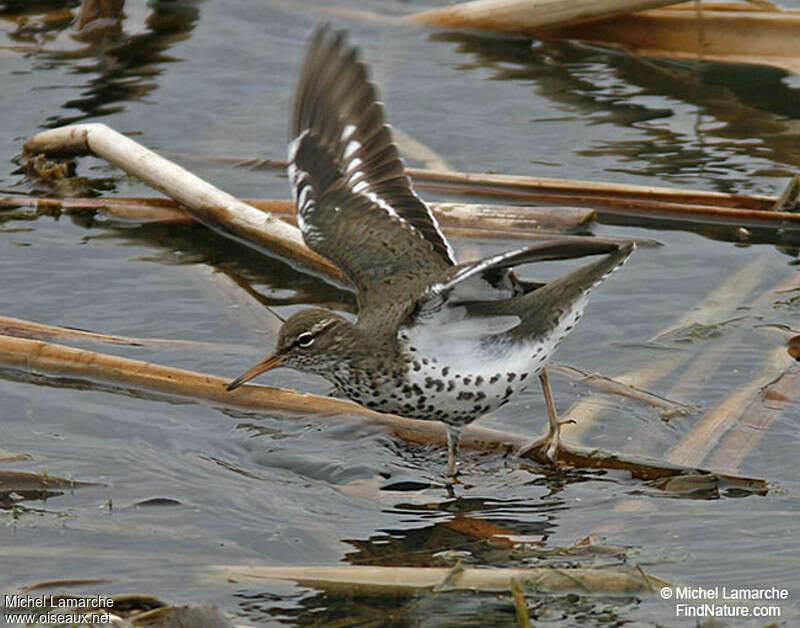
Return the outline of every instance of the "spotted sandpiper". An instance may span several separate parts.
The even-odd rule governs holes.
[[[358,318],[355,323],[324,309],[307,309],[292,315],[282,326],[275,351],[229,384],[228,391],[279,365],[317,374],[333,383],[337,392],[371,409],[412,418],[443,421],[447,427],[448,475],[455,476],[458,443],[463,426],[509,401],[539,376],[549,414],[549,431],[542,444],[549,460],[556,461],[560,430],[545,366],[556,348],[581,317],[591,289],[619,267],[635,248],[632,242],[593,238],[581,239],[555,238],[485,259],[459,264],[428,206],[414,192],[384,118],[384,110],[357,50],[346,42],[345,34],[323,27],[316,30],[300,74],[292,122],[288,173],[305,244],[340,268],[357,290]],[[590,256],[604,257],[546,284],[520,280],[511,269],[519,264]]]

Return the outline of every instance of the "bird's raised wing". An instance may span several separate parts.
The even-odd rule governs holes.
[[[298,223],[308,246],[337,265],[357,286],[360,301],[363,293],[381,286],[401,284],[399,290],[422,277],[439,274],[454,263],[451,250],[430,210],[413,191],[387,125],[374,85],[368,81],[366,67],[358,58],[356,50],[345,43],[344,35],[322,27],[314,35],[300,76],[291,129],[292,139],[289,146],[289,175],[297,205]]]
[[[537,329],[546,329],[548,317],[558,318],[559,312],[570,308],[573,303],[586,297],[591,289],[624,262],[634,248],[632,242],[595,238],[578,240],[574,238],[553,238],[523,249],[519,249],[474,262],[466,263],[452,269],[448,278],[431,286],[418,300],[416,306],[401,327],[400,333],[413,336],[428,333],[437,333],[440,342],[446,342],[452,329],[457,331],[461,323],[468,330],[467,321],[471,320],[471,329],[488,338],[503,333],[507,339],[537,334]],[[603,258],[545,284],[521,282],[509,271],[514,266],[541,261],[562,260],[603,254]]]

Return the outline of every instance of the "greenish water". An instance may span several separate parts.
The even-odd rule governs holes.
[[[738,431],[753,447],[741,461],[724,458],[724,438],[699,465],[765,479],[773,486],[768,496],[703,495],[671,499],[619,473],[555,474],[520,466],[516,459],[466,453],[461,462],[469,485],[453,499],[440,489],[426,487],[444,472],[445,452],[419,449],[344,417],[334,421],[245,414],[129,390],[0,369],[0,448],[31,458],[0,464],[2,470],[37,472],[100,484],[39,499],[5,495],[0,502],[0,588],[6,590],[62,578],[104,578],[107,584],[69,587],[74,594],[148,593],[172,603],[212,603],[240,623],[314,623],[354,616],[377,624],[391,612],[397,625],[515,625],[510,595],[443,593],[408,598],[351,598],[266,580],[230,580],[209,570],[215,565],[451,564],[440,552],[456,550],[464,563],[490,567],[636,565],[670,582],[701,587],[786,587],[792,594],[781,605],[781,625],[795,625],[800,615],[798,461],[800,405],[791,402],[764,428],[758,412],[743,418]],[[311,28],[326,19],[348,29],[373,69],[393,125],[424,143],[458,169],[777,195],[799,163],[800,83],[797,77],[771,68],[655,61],[576,45],[439,33],[331,15],[310,3],[128,2],[123,39],[101,49],[74,39],[68,17],[54,13],[78,3],[0,4],[1,189],[4,193],[51,195],[48,186],[19,172],[22,143],[40,129],[76,122],[102,121],[153,149],[208,157],[281,158],[284,153],[295,76]],[[588,230],[598,235],[658,239],[664,246],[639,249],[623,269],[597,290],[581,324],[561,346],[554,361],[610,376],[653,365],[665,372],[645,387],[701,408],[700,414],[663,421],[657,410],[617,396],[592,397],[592,388],[553,375],[554,396],[561,412],[586,399],[604,411],[580,439],[584,444],[663,459],[704,415],[752,382],[784,338],[761,327],[769,323],[800,329],[800,292],[776,293],[774,287],[798,277],[793,235],[758,231],[748,244],[720,239],[726,233],[700,225],[644,222],[605,216]],[[351,307],[351,295],[194,226],[118,226],[87,218],[5,215],[0,210],[0,315],[115,334],[217,343],[217,352],[195,348],[89,348],[232,378],[271,349],[272,336],[245,316],[232,277],[244,278],[284,316],[309,303]],[[618,597],[529,596],[532,617],[553,625],[693,625],[657,596]],[[180,163],[237,197],[288,198],[288,184],[281,172],[188,158]],[[547,421],[541,393],[534,387],[480,424],[535,436]],[[546,550],[567,547],[591,535],[617,553],[548,559],[522,545],[513,553],[465,530],[488,525]],[[651,342],[736,272],[754,275],[753,285],[733,284],[710,326]],[[96,158],[79,159],[78,172],[109,196],[155,196],[147,187]],[[280,369],[260,382],[320,393],[328,391],[323,381]],[[518,241],[455,240],[461,256],[485,255],[520,245]],[[345,6],[395,16],[423,8],[414,4],[377,0]],[[767,625],[767,620],[728,620],[728,625]],[[681,364],[669,371],[659,362],[667,356]]]

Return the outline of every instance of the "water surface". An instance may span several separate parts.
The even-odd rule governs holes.
[[[241,621],[311,623],[359,613],[369,619],[390,608],[400,622],[439,625],[516,621],[509,597],[445,593],[409,599],[360,599],[357,607],[334,595],[270,581],[230,581],[210,573],[211,565],[454,564],[445,552],[455,550],[465,563],[490,566],[637,565],[667,581],[703,586],[788,587],[793,596],[781,607],[785,626],[798,619],[798,404],[788,404],[765,430],[745,416],[739,429],[755,444],[741,462],[726,460],[723,440],[698,465],[769,480],[768,496],[717,494],[671,499],[620,473],[546,473],[500,455],[464,454],[462,464],[467,484],[454,499],[438,488],[419,488],[441,479],[446,452],[421,449],[365,428],[356,419],[254,415],[128,390],[7,369],[0,371],[2,448],[30,458],[0,466],[100,484],[42,499],[0,501],[0,584],[5,590],[60,578],[106,578],[108,584],[70,588],[77,593],[148,593],[172,603],[212,603]],[[76,122],[102,121],[153,149],[204,157],[282,158],[296,73],[311,28],[324,18],[348,29],[372,67],[393,125],[427,145],[456,169],[777,195],[798,162],[798,79],[780,70],[739,65],[672,63],[568,44],[439,33],[328,15],[307,4],[128,2],[123,39],[102,50],[74,39],[65,9],[78,3],[37,3],[28,13],[9,5],[0,10],[3,69],[0,189],[17,194],[51,194],[47,185],[18,171],[22,143],[40,129]],[[640,248],[628,264],[597,291],[582,323],[560,348],[555,361],[612,377],[673,357],[679,364],[651,379],[650,390],[700,407],[699,414],[664,421],[657,410],[553,376],[554,395],[560,412],[586,400],[603,410],[580,438],[584,444],[663,459],[700,418],[752,382],[783,338],[759,326],[769,323],[800,328],[796,251],[776,233],[762,233],[758,244],[725,241],[701,225],[644,223],[605,215],[588,233],[659,240],[660,248]],[[91,218],[0,215],[3,315],[108,333],[217,343],[219,350],[99,347],[90,348],[232,378],[272,348],[273,330],[256,326],[228,276],[244,277],[284,316],[309,303],[352,310],[353,295],[197,227],[122,227]],[[557,625],[616,625],[623,620],[682,625],[671,604],[655,598],[542,597],[532,613]],[[289,188],[282,172],[185,158],[192,171],[238,197],[287,198]],[[546,549],[565,548],[590,535],[619,553],[552,559],[533,552],[501,552],[491,540],[466,533],[472,520]],[[758,278],[751,287],[729,290],[713,323],[650,342],[740,270]],[[481,424],[536,436],[547,421],[541,393],[534,387]],[[98,159],[83,158],[77,168],[99,194],[153,196],[155,192]],[[262,382],[318,393],[329,389],[322,380],[285,370],[263,378]],[[455,240],[461,256],[485,255],[520,245],[518,241]],[[349,6],[394,16],[417,9],[417,5],[377,0]],[[777,294],[775,287],[794,280],[794,291]]]

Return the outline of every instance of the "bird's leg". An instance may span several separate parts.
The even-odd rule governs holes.
[[[560,433],[561,423],[558,419],[555,406],[550,387],[548,374],[545,368],[539,374],[539,378],[545,399],[548,413],[549,423],[548,433],[544,440],[544,451],[545,455],[554,465],[557,464],[558,452],[560,445]]]
[[[556,411],[555,405],[550,387],[548,373],[544,368],[539,374],[540,381],[546,403],[548,413],[549,423],[548,431],[547,435],[521,448],[518,453],[520,457],[525,457],[533,451],[537,452],[536,458],[542,455],[555,467],[558,463],[558,451],[561,446],[560,441],[560,432],[562,424],[575,423],[573,419],[559,420]]]
[[[461,427],[446,425],[448,452],[448,459],[447,476],[451,481],[455,480],[458,448],[462,430]]]

